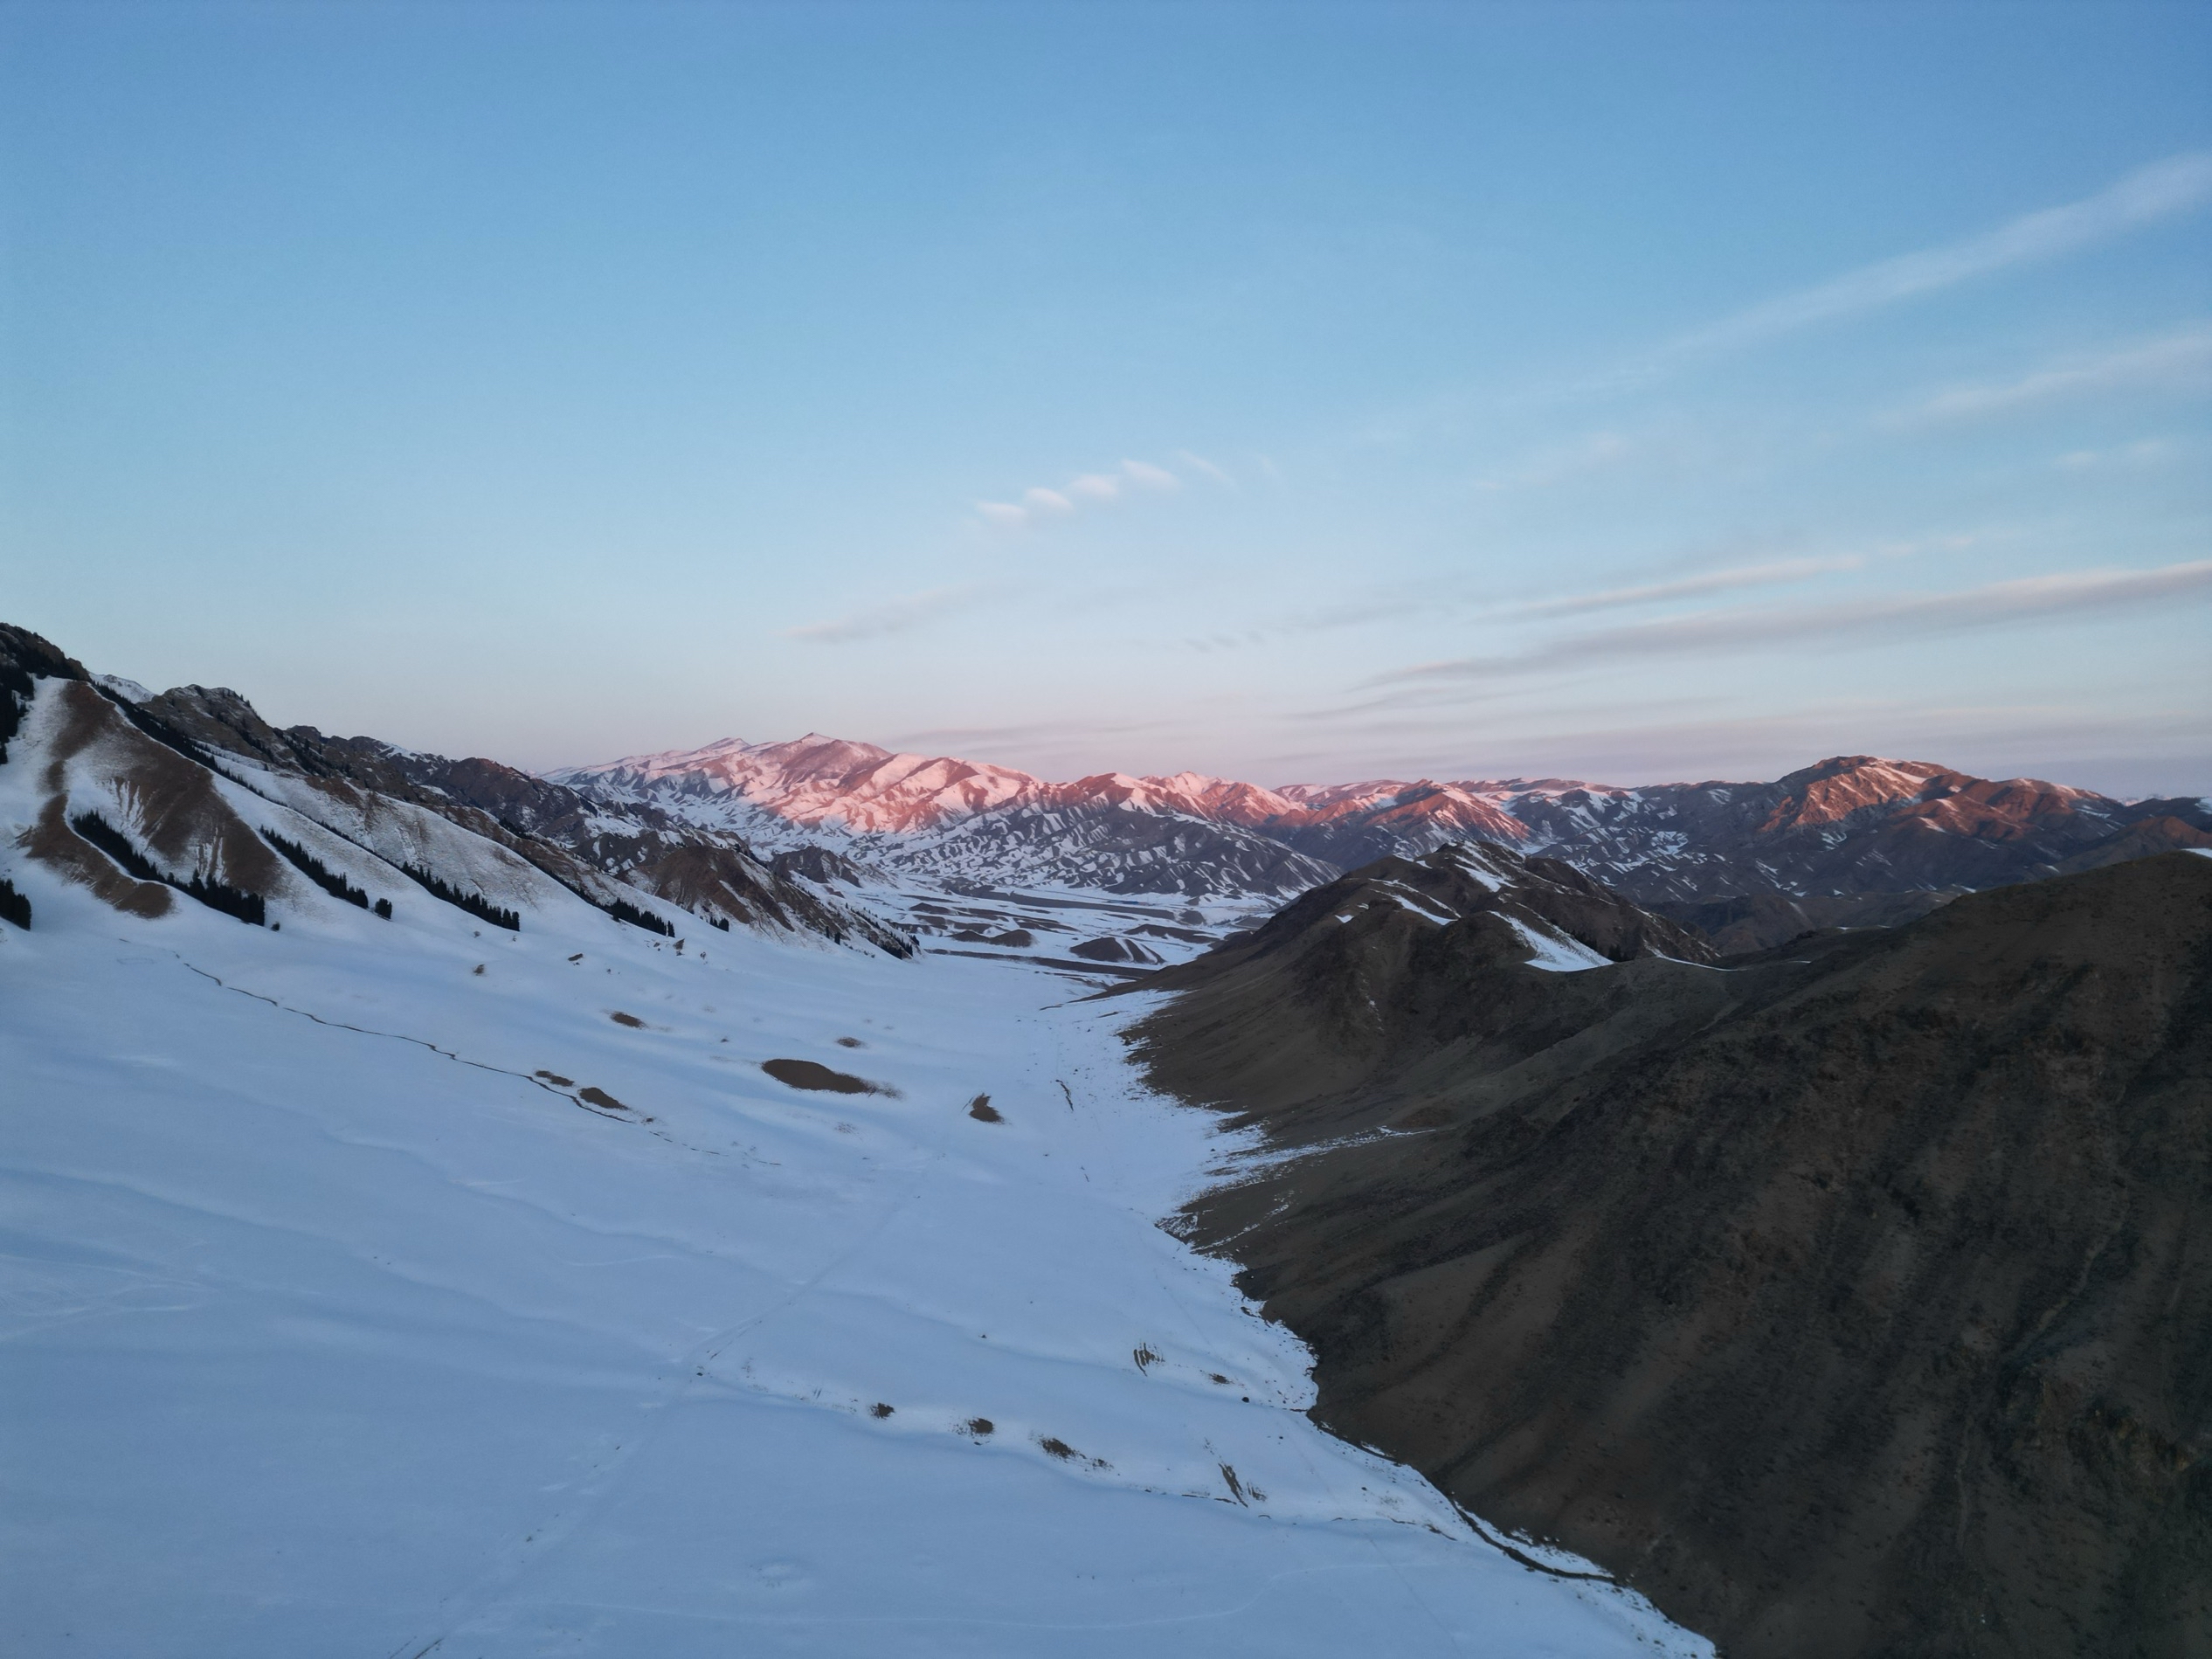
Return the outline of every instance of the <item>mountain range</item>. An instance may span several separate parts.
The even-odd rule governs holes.
[[[271,724],[234,690],[191,685],[159,692],[88,671],[35,634],[0,628],[0,653],[26,689],[37,674],[73,678],[143,737],[196,763],[250,768],[303,806],[360,814],[360,800],[406,804],[494,843],[602,907],[636,906],[638,893],[709,924],[810,933],[907,955],[924,942],[1122,974],[1186,957],[1268,907],[1381,857],[1414,859],[1470,840],[1559,861],[1731,950],[1761,950],[1817,928],[1903,923],[1963,892],[2047,877],[2177,848],[2212,847],[2212,804],[2195,797],[2130,801],[2037,779],[1993,780],[1927,762],[1836,757],[1774,779],[1623,786],[1561,778],[1401,780],[1265,786],[1193,772],[1144,777],[1110,771],[1060,783],[990,763],[909,753],[817,735],[767,744],[731,741],[536,775],[486,757],[452,759],[369,737]]]
[[[938,1640],[947,1609],[1048,1592],[998,1652],[1089,1619],[1122,1642],[1132,1597],[1196,1611],[1168,1650],[1216,1652],[1226,1606],[1262,1652],[1411,1650],[1440,1623],[1506,1651],[1711,1653],[1623,1588],[1745,1657],[2200,1652],[2212,1627],[2206,1222],[2212,856],[2204,801],[2137,802],[1913,763],[1847,757],[1771,782],[1620,788],[1557,780],[1262,788],[1198,775],[1045,780],[818,737],[538,775],[265,720],[235,691],[100,676],[33,633],[0,628],[0,1075],[24,1078],[4,1160],[30,1241],[0,1275],[17,1365],[38,1372],[25,1535],[8,1606],[39,1652],[86,1628],[183,1630],[190,1651],[308,1652],[376,1607],[382,1649],[522,1651],[620,1605],[625,1651],[681,1652],[813,1576],[812,1619],[871,1607],[889,1652]],[[626,1507],[590,1471],[655,1433],[674,1436]],[[981,1495],[961,1460],[988,1448],[1015,1483]],[[407,1566],[390,1595],[359,1587],[405,1538]],[[480,1433],[543,1385],[529,1434]],[[481,1369],[481,1398],[449,1412],[448,1379]],[[1162,1095],[1234,1113],[1227,1138]],[[177,1332],[248,1360],[188,1364]]]
[[[810,735],[785,743],[725,743],[556,771],[551,779],[614,811],[658,810],[688,823],[737,833],[764,847],[826,845],[881,873],[967,889],[1048,885],[1192,898],[1288,896],[1380,857],[1417,858],[1448,844],[1476,839],[1566,860],[1629,897],[1750,945],[1779,928],[1904,920],[1951,895],[2180,847],[2212,846],[2212,809],[2203,798],[2122,801],[2086,790],[2029,779],[1990,780],[1934,764],[1858,756],[1829,758],[1769,782],[1714,781],[1628,787],[1557,778],[1259,785],[1192,772],[1143,777],[1109,772],[1058,784],[1002,766]]]

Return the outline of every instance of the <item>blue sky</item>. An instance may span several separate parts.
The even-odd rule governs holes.
[[[2141,793],[2212,789],[2212,10],[2192,5],[73,5],[0,10],[0,614],[148,684],[230,683],[277,719],[537,766],[810,729],[1073,774],[1196,768],[1269,782],[1414,776],[1768,777],[1828,753],[1876,751]]]

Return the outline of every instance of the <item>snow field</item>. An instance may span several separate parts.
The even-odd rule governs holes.
[[[405,888],[387,923],[309,890],[271,907],[274,933],[184,903],[162,921],[133,921],[20,861],[36,930],[0,929],[0,1647],[15,1653],[160,1656],[1497,1654],[1710,1653],[1628,1595],[1532,1573],[1483,1544],[1425,1481],[1315,1429],[1305,1352],[1242,1302],[1226,1264],[1194,1255],[1156,1224],[1231,1151],[1209,1118],[1137,1086],[1116,1034],[1141,1001],[1070,1002],[1082,987],[1026,967],[941,957],[912,963],[697,930],[681,954],[556,892],[509,935]],[[813,1060],[898,1093],[800,1093],[761,1074],[773,1057]],[[585,1086],[627,1109],[583,1109]],[[985,1093],[1004,1122],[968,1115]]]

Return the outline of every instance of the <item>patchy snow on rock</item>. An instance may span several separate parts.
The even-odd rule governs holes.
[[[1448,926],[1462,918],[1437,900],[1419,893],[1401,882],[1379,880],[1372,884],[1386,895],[1394,900],[1403,908],[1424,919]],[[1498,890],[1492,885],[1491,891]]]
[[[1525,965],[1548,971],[1576,971],[1610,965],[1610,959],[1575,939],[1552,929],[1540,928],[1501,910],[1498,914],[1520,937],[1534,954]]]
[[[134,703],[142,703],[151,700],[154,694],[138,682],[119,675],[101,674],[93,676],[94,683],[128,702]]]

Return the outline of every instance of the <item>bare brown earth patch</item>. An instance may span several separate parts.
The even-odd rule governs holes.
[[[797,1089],[839,1093],[880,1095],[896,1098],[898,1091],[888,1085],[877,1083],[805,1060],[778,1058],[762,1062],[761,1070],[780,1082]]]
[[[536,1076],[560,1088],[573,1087],[572,1080],[549,1070],[541,1069],[536,1072]]]
[[[861,1048],[867,1046],[861,1040],[848,1036],[840,1036],[835,1040],[838,1046],[848,1048]]]
[[[100,743],[100,760],[114,763],[112,783],[125,817],[141,832],[148,846],[174,871],[194,872],[250,893],[267,895],[280,891],[284,878],[278,857],[224,799],[210,771],[140,732],[89,685],[72,681],[60,693],[66,718],[51,752],[50,786],[59,786],[63,762]]]
[[[986,1094],[979,1094],[971,1100],[967,1109],[968,1114],[971,1117],[981,1122],[994,1123],[1004,1123],[1003,1116],[991,1104],[990,1096]]]
[[[1049,1455],[1061,1462],[1081,1464],[1101,1469],[1110,1469],[1112,1466],[1105,1459],[1088,1456],[1056,1436],[1044,1435],[1038,1438],[1039,1447]]]
[[[646,1022],[639,1018],[624,1012],[617,1011],[610,1013],[610,1018],[613,1022],[629,1028],[639,1029],[646,1028]]]
[[[95,896],[124,914],[151,920],[169,914],[173,902],[169,889],[162,884],[135,880],[76,833],[66,821],[66,798],[59,795],[50,797],[33,827],[17,840],[31,858],[49,866],[68,880],[89,888]]]
[[[586,1086],[578,1091],[578,1098],[585,1103],[606,1109],[626,1111],[630,1109],[627,1106],[596,1086]]]

